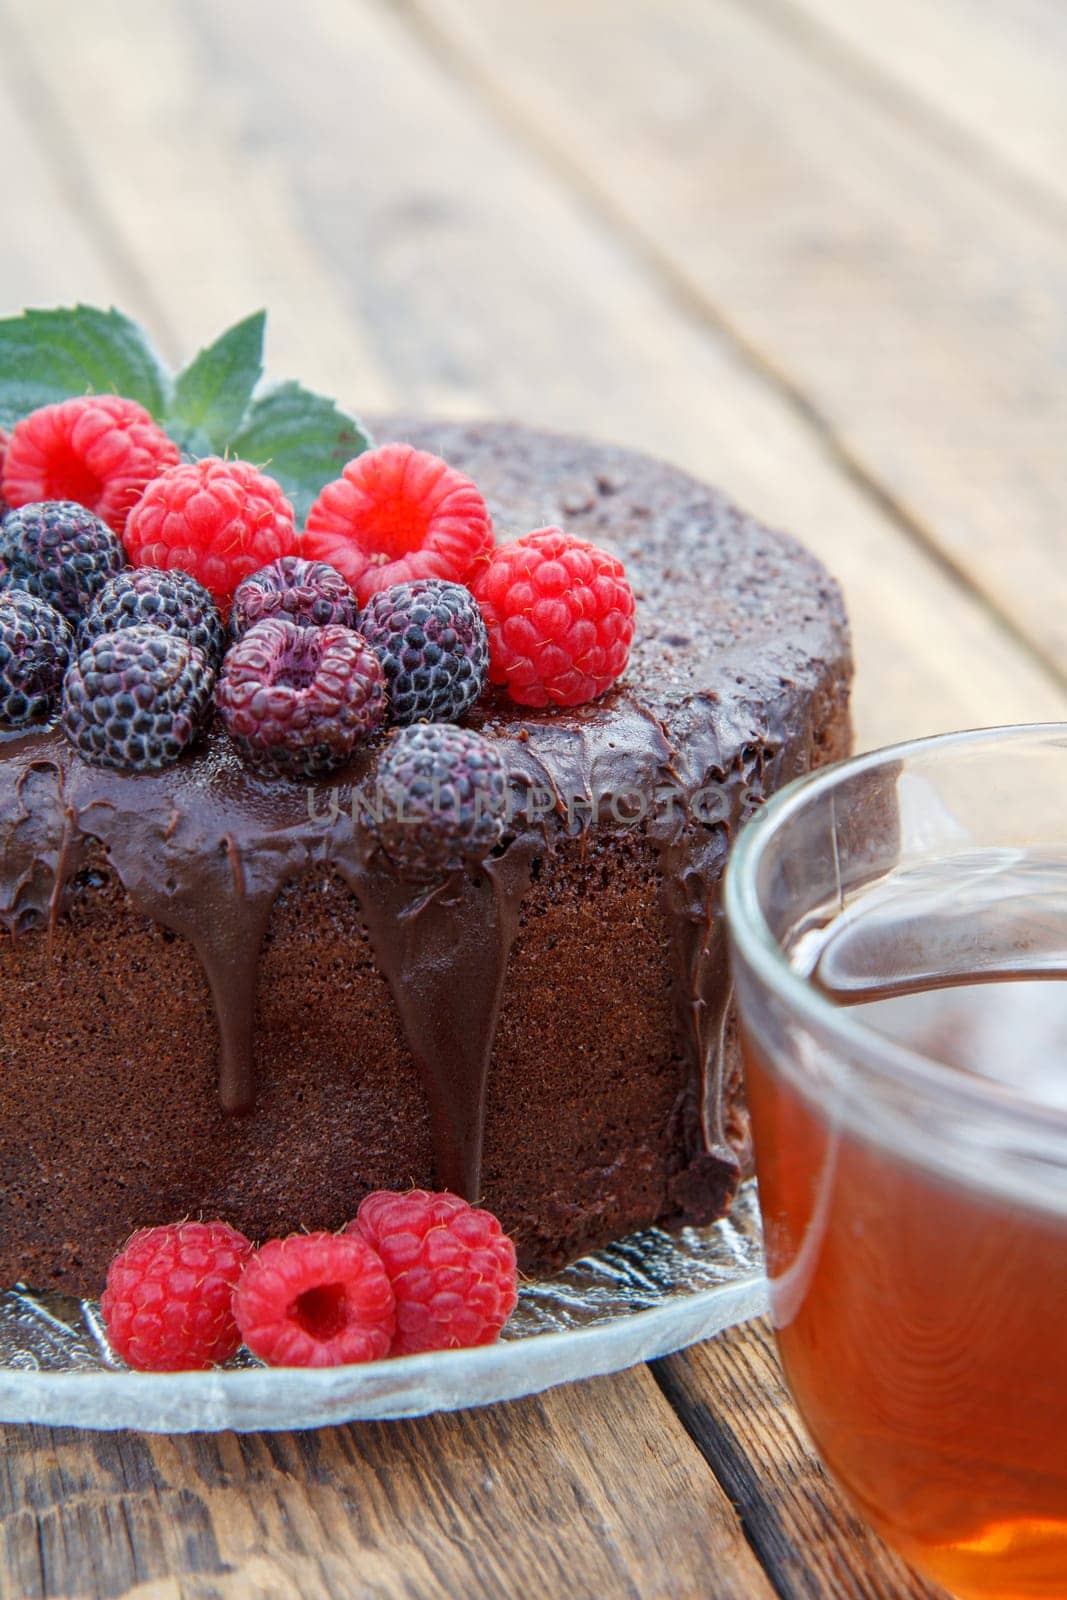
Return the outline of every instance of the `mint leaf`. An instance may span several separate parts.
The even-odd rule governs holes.
[[[8,428],[37,407],[91,392],[119,393],[146,406],[185,453],[195,456],[217,453],[239,456],[265,468],[281,482],[302,521],[323,485],[339,474],[347,461],[368,447],[369,437],[360,424],[330,401],[291,381],[255,393],[261,378],[265,312],[247,317],[205,347],[173,381],[139,326],[118,311],[79,306],[73,308],[30,311],[0,322],[0,426]]]
[[[102,310],[81,305],[71,308],[26,311],[20,316],[0,321],[0,426],[8,427],[39,406],[91,392],[120,394],[138,402],[157,418],[163,416],[169,396],[170,380],[141,327],[114,309]]]
[[[171,416],[164,419],[164,427],[167,434],[176,445],[184,458],[198,460],[212,455],[223,454],[199,428],[185,424]]]
[[[302,522],[323,485],[339,475],[344,465],[370,445],[369,435],[356,420],[339,409],[332,401],[306,390],[297,382],[285,382],[266,390],[253,401],[243,425],[229,441],[230,453],[260,466],[280,482],[293,503],[298,520]]]
[[[259,311],[238,323],[201,351],[175,380],[173,404],[167,421],[179,441],[207,440],[207,453],[223,451],[240,426],[262,372],[262,355],[266,312]]]

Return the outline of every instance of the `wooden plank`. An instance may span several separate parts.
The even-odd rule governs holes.
[[[1063,85],[1067,71],[1067,13],[1059,0],[942,0],[853,0],[845,7],[832,0],[764,0],[777,7],[780,25],[821,31],[807,34],[809,48],[844,47],[837,65],[845,72],[863,70],[871,93],[897,95],[900,112],[922,117],[931,136],[945,138],[963,157],[986,163],[989,173],[1009,186],[1026,187],[1033,205],[1056,201],[1056,211],[1067,222],[1067,94]]]
[[[99,29],[60,4],[41,11],[0,2],[0,58],[19,79],[19,104],[33,107],[33,128],[52,163],[52,178],[34,202],[30,177],[16,191],[24,203],[16,240],[27,214],[32,224],[25,253],[26,271],[17,278],[0,261],[0,282],[15,303],[46,303],[52,298],[115,301],[148,318],[170,359],[186,357],[222,328],[263,304],[271,309],[270,357],[279,376],[299,376],[311,386],[337,393],[358,374],[359,400],[368,408],[394,405],[400,396],[378,362],[363,323],[348,314],[342,287],[320,263],[300,216],[301,194],[278,180],[269,140],[249,149],[242,137],[243,99],[258,98],[259,88],[250,75],[236,99],[220,100],[211,65],[184,26],[179,7],[111,5],[101,16]],[[68,233],[77,212],[94,220],[96,232],[114,243],[109,272],[83,275],[77,253],[59,275]],[[154,306],[130,294],[132,280],[150,286]],[[28,148],[28,128],[22,127],[18,149]]]
[[[103,253],[71,203],[69,192],[49,155],[24,116],[11,82],[16,65],[3,49],[0,34],[0,150],[4,150],[5,171],[3,181],[5,220],[0,258],[0,317],[16,313],[25,305],[71,303],[79,298],[106,303],[117,296],[121,274]],[[127,277],[123,279],[123,298],[134,313],[146,310],[138,301],[135,284]]]
[[[921,1580],[859,1521],[821,1468],[785,1388],[769,1325],[761,1320],[733,1330],[711,1342],[653,1364],[658,1380],[738,1509],[748,1537],[767,1570],[781,1600],[945,1600],[944,1593]]]
[[[1067,488],[1067,233],[887,107],[777,22],[778,8],[729,0],[596,0],[501,7],[492,0],[407,0],[408,10],[431,28],[431,42],[621,225],[688,300],[733,329],[738,340],[818,422],[835,457],[873,486],[1059,666],[1067,672],[1067,570],[1062,559]]]
[[[524,1600],[567,1594],[577,1600],[663,1600],[700,1595],[716,1600],[774,1600],[774,1592],[743,1536],[737,1515],[646,1367],[489,1410],[394,1424],[341,1427],[293,1435],[89,1435],[63,1430],[5,1428],[0,1486],[0,1595],[5,1600],[50,1600],[51,1596],[149,1594],[215,1600],[262,1595],[347,1600]]]
[[[361,409],[390,403],[456,414],[490,413],[630,442],[723,483],[758,515],[793,528],[842,577],[855,626],[858,658],[857,726],[863,744],[958,726],[1064,715],[1064,691],[936,561],[931,561],[832,459],[804,417],[719,334],[667,302],[643,266],[429,61],[397,18],[371,0],[322,0],[300,20],[300,49],[292,49],[293,11],[278,1],[237,0],[223,8],[148,0],[133,13],[118,0],[100,0],[90,29],[57,0],[4,0],[0,14],[22,42],[39,93],[62,124],[68,84],[88,71],[104,112],[67,130],[86,144],[99,204],[188,338],[223,319],[210,306],[215,283],[227,315],[269,298],[276,316],[269,347],[277,369],[336,378],[336,390]],[[202,271],[204,241],[211,241],[212,274]]]

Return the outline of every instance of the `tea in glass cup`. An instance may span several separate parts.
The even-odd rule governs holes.
[[[823,1459],[871,1524],[920,1569],[964,1600],[1067,1596],[1067,726],[948,736],[866,756],[802,781],[772,801],[742,834],[729,871],[727,905],[743,1028],[773,1316],[788,1382]]]

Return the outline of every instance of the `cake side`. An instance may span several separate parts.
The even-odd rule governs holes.
[[[627,453],[511,428],[389,423],[379,429],[440,451],[482,484],[503,534],[553,519],[623,555],[638,593],[638,639],[627,678],[601,702],[569,712],[529,712],[489,699],[470,720],[506,748],[519,803],[503,847],[484,867],[431,894],[396,880],[351,817],[351,796],[372,783],[376,752],[368,748],[336,781],[299,785],[261,779],[238,764],[221,733],[164,774],[133,776],[88,770],[53,734],[0,745],[0,1020],[6,1056],[0,1099],[0,1274],[94,1290],[114,1245],[133,1226],[186,1213],[221,1214],[253,1234],[341,1224],[365,1189],[445,1182],[483,1197],[515,1235],[527,1268],[543,1268],[648,1220],[713,1214],[727,1203],[745,1154],[716,889],[732,833],[754,804],[793,775],[847,750],[848,642],[838,592],[817,563],[788,539],[768,533],[686,476]]]

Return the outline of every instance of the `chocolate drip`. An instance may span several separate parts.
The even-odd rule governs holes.
[[[261,948],[275,897],[262,896],[257,902],[239,902],[240,914],[225,923],[211,927],[189,924],[172,915],[168,926],[189,938],[196,950],[208,980],[217,1019],[219,1042],[218,1089],[222,1109],[231,1114],[246,1114],[255,1107],[256,1081],[254,1023]]]
[[[438,1183],[472,1201],[479,1199],[489,1070],[510,950],[518,930],[522,897],[529,882],[530,850],[513,847],[502,860],[490,860],[469,875],[457,874],[435,889],[412,890],[381,868],[372,878],[349,882],[359,895],[372,947],[393,994],[412,1056],[420,1073],[429,1104]]]

